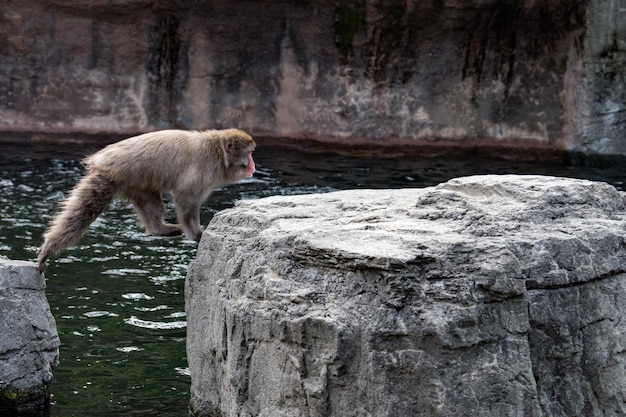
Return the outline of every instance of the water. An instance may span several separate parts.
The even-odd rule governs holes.
[[[57,323],[61,342],[60,363],[51,386],[53,416],[186,416],[190,382],[185,353],[184,282],[187,266],[196,254],[196,244],[179,238],[150,237],[143,234],[129,205],[118,200],[91,227],[78,246],[53,259],[46,273],[48,298]],[[255,154],[258,171],[253,178],[215,193],[203,208],[202,220],[205,225],[215,212],[231,206],[237,199],[254,199],[267,196],[327,192],[338,189],[420,187],[431,186],[457,176],[490,173],[544,174],[607,181],[623,191],[626,178],[626,164],[580,166],[507,162],[468,157],[461,159],[427,158],[358,159],[329,154],[304,155],[294,151],[259,146]],[[77,159],[94,151],[94,147],[65,147],[21,146],[0,144],[0,254],[13,259],[34,260],[36,248],[41,244],[41,235],[59,200],[80,178],[83,171]]]

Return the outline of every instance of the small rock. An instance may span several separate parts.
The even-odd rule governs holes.
[[[45,295],[45,282],[43,276],[38,272],[36,264],[29,262],[0,259],[0,415],[38,415],[48,409],[50,397],[49,388],[53,371],[59,363],[59,339],[55,322]]]

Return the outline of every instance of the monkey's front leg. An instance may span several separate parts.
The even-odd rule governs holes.
[[[183,232],[187,238],[199,242],[202,234],[202,231],[200,221],[200,202],[192,199],[185,199],[180,197],[174,196],[174,201],[176,208],[178,222]]]

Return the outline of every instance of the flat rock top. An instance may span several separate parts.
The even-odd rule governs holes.
[[[477,277],[502,276],[527,279],[531,285],[552,286],[584,281],[608,274],[626,270],[626,257],[624,241],[626,234],[625,194],[604,183],[575,179],[540,176],[488,175],[457,178],[437,186],[420,189],[372,190],[352,190],[301,196],[280,196],[240,202],[234,209],[219,213],[209,227],[223,237],[219,229],[228,229],[227,235],[255,248],[289,252],[294,259],[309,260],[322,267],[325,263],[348,268],[372,268],[391,269],[410,264],[428,265],[426,276],[432,278],[458,276],[470,272]]]
[[[0,258],[0,289],[17,289],[40,290],[45,289],[45,281],[37,269],[37,265],[33,262],[17,260],[12,260],[4,258]]]

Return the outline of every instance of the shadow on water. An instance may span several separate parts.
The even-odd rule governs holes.
[[[130,206],[117,200],[91,227],[78,246],[53,259],[46,273],[48,298],[57,323],[61,341],[61,360],[52,384],[52,416],[88,415],[93,416],[179,416],[186,415],[190,383],[185,351],[184,281],[188,265],[195,255],[197,244],[177,238],[170,239],[147,236],[142,233]],[[267,196],[330,192],[338,189],[422,187],[434,185],[455,177],[477,174],[540,174],[583,178],[608,182],[624,191],[626,164],[586,166],[567,164],[539,164],[471,158],[423,158],[364,159],[328,154],[304,154],[288,149],[259,147],[255,153],[258,170],[254,177],[239,184],[215,192],[202,210],[202,221],[206,225],[216,211],[231,207],[237,199],[254,199]],[[96,146],[24,146],[0,144],[0,254],[13,259],[34,260],[34,254],[41,241],[41,235],[62,196],[78,181],[83,171],[78,159],[96,150]]]

